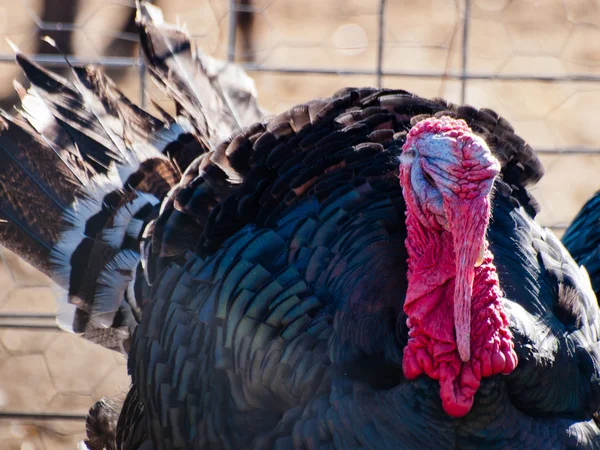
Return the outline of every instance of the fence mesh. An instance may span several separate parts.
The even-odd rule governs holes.
[[[510,121],[519,133],[540,152],[547,174],[533,192],[543,206],[540,221],[560,234],[588,197],[600,186],[600,114],[600,7],[598,0],[201,0],[164,0],[154,2],[163,9],[166,21],[185,23],[198,45],[211,55],[241,63],[255,80],[262,106],[274,113],[316,97],[329,95],[345,86],[370,85],[405,89],[426,97],[441,96],[449,100],[494,109]],[[91,403],[105,395],[119,395],[129,387],[123,358],[68,334],[58,332],[53,321],[54,303],[50,281],[7,250],[1,250],[0,273],[0,441],[5,449],[72,448],[85,432],[83,419]],[[35,60],[66,75],[66,60],[39,38],[49,34],[72,62],[101,64],[129,97],[146,106],[149,94],[168,110],[171,106],[148,79],[137,45],[133,1],[77,0],[0,0],[0,35],[10,39]],[[10,85],[13,78],[23,81],[8,43],[0,40],[0,105],[6,109],[17,102]]]

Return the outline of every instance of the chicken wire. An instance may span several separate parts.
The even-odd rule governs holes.
[[[184,22],[200,47],[212,55],[240,63],[256,81],[261,104],[274,113],[317,96],[326,96],[347,85],[376,85],[380,87],[403,88],[425,97],[442,96],[451,101],[492,108],[508,119],[539,153],[548,173],[533,191],[543,207],[539,222],[560,234],[580,207],[599,185],[596,174],[600,168],[600,120],[593,114],[600,102],[600,51],[594,44],[600,40],[600,1],[594,0],[320,0],[167,0],[154,2],[164,9],[167,22]],[[127,390],[123,358],[56,330],[49,280],[3,249],[0,290],[0,443],[5,439],[13,448],[59,448],[84,435],[82,422],[89,407],[97,398]],[[64,49],[71,64],[91,63],[103,66],[129,97],[146,106],[149,93],[164,107],[169,103],[148,81],[143,59],[135,48],[137,34],[132,26],[133,1],[0,0],[0,34],[10,38],[37,63],[66,72],[66,58],[38,42],[41,35],[66,36]],[[0,44],[0,87],[9,86],[9,79],[20,76],[8,45]],[[17,100],[6,91],[0,92],[6,105]]]

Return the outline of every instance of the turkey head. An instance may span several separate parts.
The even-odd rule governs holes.
[[[485,236],[490,216],[490,197],[495,177],[500,171],[500,165],[482,138],[473,133],[465,122],[448,117],[429,118],[418,123],[408,133],[401,157],[399,173],[407,208],[406,212],[408,265],[408,287],[404,306],[409,330],[409,340],[403,355],[403,372],[408,379],[413,379],[423,373],[439,381],[442,404],[448,414],[457,417],[465,416],[470,410],[482,377],[509,373],[516,367],[517,358],[501,300],[502,295],[492,256]]]

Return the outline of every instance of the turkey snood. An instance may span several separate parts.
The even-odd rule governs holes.
[[[510,373],[518,364],[507,319],[500,299],[502,295],[492,255],[488,248],[486,233],[490,215],[490,196],[495,176],[500,172],[500,165],[482,139],[473,133],[463,120],[442,117],[427,119],[418,123],[410,130],[401,156],[400,181],[407,207],[406,213],[408,264],[408,287],[404,308],[408,318],[409,340],[403,354],[403,372],[408,379],[413,379],[423,373],[439,381],[442,404],[447,414],[457,417],[465,416],[470,410],[482,377]]]

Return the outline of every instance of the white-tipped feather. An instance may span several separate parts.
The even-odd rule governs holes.
[[[130,280],[128,284],[127,283],[126,296],[127,300],[131,306],[132,309],[138,312],[139,312],[139,305],[137,304],[137,300],[135,294],[135,281],[136,283],[135,275],[135,271],[134,273],[134,277]]]
[[[111,219],[101,231],[94,225],[94,235],[86,235],[86,228],[90,228],[92,218],[113,204],[113,195],[105,202],[108,194],[130,194],[127,182],[144,161],[151,159],[169,160],[169,156],[162,153],[169,144],[176,141],[181,134],[195,131],[195,127],[185,119],[180,125],[167,115],[160,121],[132,105],[109,79],[93,68],[82,69],[71,67],[75,76],[73,83],[39,69],[24,57],[19,60],[28,75],[42,73],[43,77],[30,76],[33,85],[26,91],[21,85],[16,87],[22,102],[22,116],[64,162],[77,178],[75,198],[62,216],[64,227],[50,254],[53,276],[58,285],[56,297],[58,301],[57,322],[62,329],[72,332],[84,332],[87,338],[99,330],[100,335],[112,336],[114,326],[119,329],[115,332],[124,339],[136,325],[140,312],[135,296],[135,276],[140,257],[138,250],[120,250],[126,236],[137,239],[144,233],[145,219],[133,218],[145,207],[159,205],[160,199],[149,193],[135,192],[133,200],[110,211]],[[81,244],[87,238],[97,239],[92,255],[86,254]],[[84,286],[71,286],[71,279],[76,273],[85,278]],[[89,139],[99,144],[89,149],[79,149],[77,145],[86,145]],[[107,170],[106,174],[95,173],[96,163]],[[81,132],[86,139],[78,139],[71,129]],[[61,86],[63,91],[52,90],[53,82]],[[85,314],[78,314],[77,308],[82,308],[89,316],[88,322]],[[99,260],[83,260],[99,253]],[[100,261],[112,257],[103,268]],[[77,253],[77,261],[72,257],[79,247],[81,254]],[[45,76],[53,80],[48,87]],[[55,43],[48,37],[47,42],[56,47]],[[77,264],[83,265],[74,271],[73,267]],[[219,64],[211,61],[212,67]]]
[[[151,159],[160,159],[165,160],[168,158],[154,148],[146,144],[130,144],[130,150],[127,155],[127,164],[119,164],[116,168],[119,177],[124,184],[130,176],[138,170],[142,162]]]
[[[580,276],[579,281],[580,281],[579,288],[592,298],[596,295],[595,294],[588,271],[586,269],[583,265],[579,265],[579,272]],[[593,337],[597,342],[598,336]]]
[[[125,136],[123,123],[120,119],[106,113],[106,109],[100,100],[95,96],[93,92],[83,86],[82,82],[75,75],[75,86],[81,95],[87,107],[91,111],[98,122],[102,127],[114,146],[126,161],[130,154],[124,136]]]
[[[239,100],[235,101],[230,95],[242,93],[256,99],[258,95],[254,81],[245,71],[240,65],[217,59],[198,49],[196,51],[199,59],[203,64],[209,78],[218,80],[220,90],[222,90],[223,98],[240,128],[249,125],[257,120],[256,110],[244,109],[235,106]],[[257,106],[257,110],[265,117],[268,112]],[[220,136],[225,139],[228,136]]]
[[[85,231],[88,220],[102,210],[103,200],[108,193],[122,190],[127,180],[139,167],[142,161],[152,157],[164,159],[163,155],[156,150],[144,145],[136,145],[135,151],[127,153],[127,164],[119,165],[111,164],[106,175],[99,174],[86,184],[82,198],[77,198],[63,218],[67,226],[51,253],[51,261],[54,267],[54,279],[62,289],[58,295],[58,323],[62,329],[73,332],[73,322],[75,318],[76,307],[69,303],[68,293],[72,268],[71,263],[72,255],[86,236]],[[117,254],[102,272],[98,280],[98,287],[95,294],[92,317],[94,324],[104,327],[110,327],[116,313],[123,302],[125,292],[129,291],[130,300],[135,303],[132,285],[135,267],[140,259],[138,252],[128,250]],[[119,209],[115,216],[113,227],[103,230],[102,239],[115,248],[119,248],[128,230],[133,238],[139,236],[143,227],[143,222],[132,218],[146,204],[157,205],[161,200],[150,194],[138,192],[138,197]],[[129,305],[123,305],[125,315],[130,326],[134,326],[135,318]],[[132,273],[128,275],[121,274],[121,269]]]
[[[134,220],[133,216],[139,212],[144,207],[149,204],[153,206],[159,203],[159,200],[154,196],[150,194],[138,192],[136,198],[119,209],[115,216],[111,227],[103,230],[102,236],[106,243],[115,248],[120,248],[130,223]],[[141,220],[140,223],[140,232],[143,225]]]
[[[75,144],[66,142],[62,140],[59,145],[56,141],[57,137],[47,130],[53,125],[57,125],[57,121],[49,108],[42,98],[38,95],[33,87],[26,91],[16,80],[12,82],[21,99],[22,109],[18,109],[19,111],[27,121],[39,134],[44,141],[54,152],[69,169],[74,176],[78,179],[81,184],[87,184],[89,181],[87,174],[83,171],[75,169],[63,153],[63,150],[81,160],[81,156]]]
[[[178,136],[182,134],[189,133],[194,133],[194,129],[192,125],[188,119],[184,116],[178,116],[175,124],[171,126],[171,130]]]
[[[69,302],[69,298],[67,290],[57,285],[54,290],[57,303],[56,316],[56,320],[59,328],[70,333],[74,333],[73,324],[74,324],[77,307]]]
[[[143,220],[137,219],[132,219],[129,223],[128,227],[127,225],[126,235],[132,238],[137,239],[141,234],[143,230],[144,224]]]
[[[136,21],[141,21],[145,14],[157,25],[171,26],[176,28],[180,26],[178,25],[174,26],[170,24],[164,22],[164,17],[161,9],[149,3],[136,1]],[[9,44],[14,45],[11,41],[7,39]],[[143,5],[144,9],[141,9]],[[176,20],[179,20],[178,16]]]
[[[110,114],[101,100],[93,91],[85,87],[81,80],[74,71],[75,79],[75,86],[81,95],[87,107],[91,111],[123,158],[123,163],[118,165],[117,169],[122,180],[125,181],[129,175],[137,170],[142,161],[152,158],[157,158],[166,159],[157,148],[162,149],[174,136],[171,130],[167,128],[156,132],[154,136],[150,140],[150,145],[132,141],[133,136],[128,136],[126,125],[121,113],[117,111],[117,115]]]
[[[31,88],[21,100],[21,103],[27,120],[33,127],[37,131],[41,134],[43,134],[47,127],[55,122],[55,119],[47,105]]]
[[[162,81],[158,84],[198,123],[199,128],[211,144],[216,145],[229,136],[236,130],[261,120],[266,115],[256,102],[256,88],[253,81],[238,64],[216,60],[197,49],[183,26],[165,23],[161,10],[146,2],[138,2],[136,21],[150,36],[148,46],[155,48],[160,47],[159,64],[151,63],[150,66],[156,69],[150,73]]]
[[[111,192],[122,188],[122,183],[113,168],[105,175],[98,175],[85,186],[84,198],[77,198],[62,218],[68,227],[61,235],[60,239],[52,250],[50,258],[54,268],[53,279],[62,287],[68,290],[71,270],[71,256],[84,238],[87,221],[101,210],[104,197]]]
[[[85,236],[85,229],[87,221],[101,210],[104,197],[108,194],[122,189],[130,175],[138,169],[142,161],[151,157],[166,158],[156,150],[145,146],[138,146],[136,152],[127,151],[127,164],[111,164],[106,174],[98,174],[85,186],[83,198],[76,199],[65,215],[64,220],[68,227],[62,234],[59,241],[51,252],[51,260],[53,264],[56,281],[63,287],[68,289],[71,270],[70,261],[73,253]],[[111,236],[111,243],[117,239],[110,230],[105,230],[104,234]],[[157,198],[149,194],[147,201],[151,198],[157,203]],[[126,228],[122,230],[124,236]]]
[[[151,278],[149,274],[149,270],[148,263],[151,246],[150,245],[150,239],[146,242],[142,241],[141,246],[141,264],[145,280],[148,286],[152,286],[152,282]],[[147,236],[143,236],[144,239]]]
[[[77,228],[75,229],[70,229],[61,234],[61,238],[51,252],[50,258],[53,268],[52,279],[62,288],[68,290],[70,281],[71,269],[71,258],[76,249],[84,238],[85,235],[81,229]]]
[[[106,266],[98,278],[98,285],[95,293],[91,318],[94,324],[107,328],[112,325],[116,313],[122,306],[130,310],[130,306],[124,303],[125,297],[125,293],[128,289],[129,283],[133,280],[135,273],[135,269],[139,261],[140,257],[139,253],[131,250],[125,250],[116,254],[113,258]],[[135,319],[131,325],[135,326]]]

